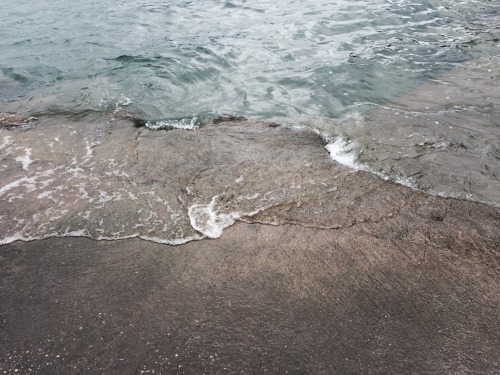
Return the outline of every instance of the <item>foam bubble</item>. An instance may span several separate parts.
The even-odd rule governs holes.
[[[355,144],[342,137],[338,137],[335,141],[328,143],[325,147],[329,153],[331,158],[335,161],[345,166],[358,170],[366,170],[366,167],[357,162],[357,154],[355,150]]]
[[[217,212],[215,208],[216,204],[221,197],[221,195],[214,196],[209,204],[195,204],[189,207],[188,214],[190,219],[191,225],[193,228],[207,237],[212,238],[218,238],[223,234],[223,230],[233,224],[240,216],[238,213],[225,214],[223,213]]]
[[[41,173],[37,173],[35,176],[29,177],[23,177],[8,184],[0,188],[0,197],[4,195],[7,192],[11,190],[20,186],[24,186],[28,192],[32,192],[36,183],[39,183],[39,178],[47,177],[53,174],[54,170],[50,169]]]
[[[161,238],[148,236],[141,235],[137,236],[137,237],[143,240],[149,241],[162,244],[171,245],[181,245],[189,242],[194,241],[200,240],[204,238],[203,236],[193,236],[176,239],[169,240]]]
[[[148,129],[155,130],[162,130],[179,129],[192,130],[198,128],[197,122],[197,117],[194,117],[190,119],[171,120],[167,120],[152,122],[148,121],[145,125]]]
[[[338,137],[332,142],[328,143],[325,147],[329,153],[331,158],[335,161],[354,170],[365,171],[373,174],[386,181],[390,180],[396,183],[410,188],[417,191],[418,189],[410,178],[404,178],[397,176],[389,176],[374,170],[368,165],[363,164],[358,161],[358,154],[356,150],[356,144],[342,137]]]
[[[0,145],[0,149],[2,149],[6,147],[7,146],[11,145],[13,142],[13,138],[10,136],[4,136],[1,144]]]
[[[31,148],[27,147],[24,149],[25,153],[23,156],[17,157],[13,160],[15,160],[21,163],[24,170],[28,170],[29,165],[34,161],[31,158],[32,151]]]

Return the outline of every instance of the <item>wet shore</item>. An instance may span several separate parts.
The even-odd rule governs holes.
[[[220,239],[197,241],[179,246],[162,245],[139,240],[97,241],[81,238],[63,238],[29,242],[18,242],[0,247],[2,288],[1,293],[1,369],[6,372],[110,374],[169,373],[403,373],[496,373],[499,369],[500,321],[498,317],[500,288],[498,251],[500,215],[498,211],[476,204],[463,205],[453,201],[440,202],[442,206],[429,205],[423,199],[414,206],[379,222],[366,222],[343,229],[318,229],[295,225],[274,226],[240,223],[228,228]]]
[[[242,127],[257,128],[259,134],[278,133],[276,139],[283,143],[283,136],[311,141],[311,147],[323,155],[321,168],[299,166],[310,171],[301,175],[319,182],[310,190],[300,190],[257,212],[241,216],[219,238],[194,241],[179,246],[163,245],[141,240],[95,241],[84,238],[56,238],[27,242],[15,242],[1,246],[1,371],[44,373],[142,373],[266,373],[496,373],[499,369],[500,320],[497,313],[500,307],[499,246],[500,210],[480,203],[428,196],[363,172],[352,172],[333,162],[312,132],[309,138],[294,131],[239,121],[218,124],[224,135],[250,143],[239,152],[248,152],[256,141],[256,132],[244,132]],[[270,159],[261,178],[271,183],[279,180],[289,182],[299,177],[276,159]],[[292,154],[302,159],[304,148],[296,148]],[[238,196],[226,200],[227,209]],[[69,216],[59,219],[67,225]]]
[[[1,153],[0,264],[0,372],[48,374],[110,374],[359,373],[461,373],[494,374],[500,372],[500,207],[467,200],[429,195],[365,172],[336,163],[325,148],[325,141],[312,130],[291,128],[274,123],[226,117],[195,131],[180,130],[158,131],[135,127],[128,119],[87,118],[76,122],[63,117],[41,116],[37,119],[4,116],[0,136]],[[490,127],[499,126],[495,105],[487,114]],[[487,162],[489,171],[497,171],[494,154]]]

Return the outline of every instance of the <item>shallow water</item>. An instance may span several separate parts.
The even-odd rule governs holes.
[[[0,36],[0,113],[9,111],[38,116],[40,121],[20,126],[0,125],[0,243],[60,236],[85,236],[95,239],[141,238],[162,243],[178,244],[197,239],[218,237],[237,220],[277,205],[300,204],[325,192],[340,208],[358,201],[365,191],[359,184],[338,192],[336,178],[349,176],[353,169],[362,170],[430,194],[469,199],[500,207],[500,93],[499,2],[433,0],[419,3],[408,1],[318,1],[306,7],[296,0],[283,7],[270,2],[175,2],[122,3],[82,1],[77,6],[59,0],[35,5],[25,2],[5,5]],[[332,165],[321,139],[309,131],[299,132],[296,140],[251,121],[239,129],[215,132],[216,127],[203,127],[206,121],[223,113],[272,120],[290,127],[311,127],[329,143],[326,147],[333,159],[348,168]],[[125,115],[131,115],[150,129],[134,128]],[[346,221],[323,226],[336,229],[350,223]],[[318,210],[318,222],[333,214]],[[164,128],[182,128],[176,132],[155,131]]]

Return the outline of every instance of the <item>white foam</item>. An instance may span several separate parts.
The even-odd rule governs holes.
[[[214,196],[209,204],[195,204],[188,208],[188,215],[190,219],[191,225],[194,229],[201,233],[205,236],[211,238],[219,238],[222,234],[224,229],[234,224],[235,220],[241,216],[237,213],[225,214],[216,211],[215,207],[218,201],[221,197],[221,195]]]
[[[355,144],[342,137],[338,137],[335,141],[328,143],[325,147],[329,153],[331,158],[338,163],[356,170],[366,170],[366,167],[357,162],[357,154],[355,150]]]
[[[43,199],[48,198],[54,200],[51,196],[51,194],[55,191],[45,191],[37,195],[37,199]]]
[[[0,245],[10,244],[11,243],[17,241],[28,241],[31,239],[26,239],[25,237],[16,234],[16,235],[5,237],[1,239],[0,240]]]
[[[99,241],[109,241],[122,240],[136,238],[156,243],[175,246],[184,244],[193,241],[201,240],[205,238],[204,236],[192,236],[174,239],[166,239],[136,234],[124,236],[99,236],[95,238],[92,238],[86,230],[78,230],[76,231],[68,231],[63,234],[59,233],[51,233],[39,236],[27,236],[19,233],[6,237],[0,239],[0,245],[4,245],[19,241],[27,242],[52,238],[79,237],[89,238]]]
[[[53,174],[54,170],[50,169],[31,177],[23,177],[4,186],[0,188],[0,197],[8,191],[20,186],[24,183],[26,185],[23,185],[27,190],[29,192],[33,191],[36,183],[38,183],[38,179],[42,177],[47,177]]]
[[[2,149],[6,147],[7,146],[11,145],[13,142],[13,138],[10,136],[4,136],[1,144],[0,145],[0,149]]]
[[[260,193],[255,193],[252,195],[247,195],[241,196],[237,198],[237,202],[242,202],[240,201],[246,200],[248,201],[257,199],[260,195]]]
[[[338,137],[335,141],[328,143],[325,147],[330,154],[330,157],[335,161],[354,170],[365,171],[373,174],[386,181],[390,180],[396,183],[410,188],[414,190],[418,190],[413,181],[409,178],[403,178],[396,176],[389,176],[374,170],[368,165],[363,164],[358,161],[358,155],[356,151],[356,144],[342,137]]]
[[[66,237],[86,237],[90,238],[90,236],[87,230],[86,229],[74,230],[73,231],[68,228],[67,227],[63,235],[61,236]]]
[[[97,204],[112,201],[118,201],[123,200],[122,194],[118,192],[113,192],[110,194],[107,192],[103,191],[99,191],[100,194],[99,195],[98,199]]]
[[[115,110],[112,112],[115,114],[119,112],[123,107],[126,107],[132,104],[132,100],[129,98],[124,96],[118,100],[117,101],[115,105]]]
[[[91,210],[88,210],[82,213],[81,211],[78,215],[82,217],[84,220],[88,220],[89,219],[92,212]]]
[[[82,161],[81,164],[84,164],[90,160],[93,155],[93,148],[101,143],[99,142],[94,142],[90,143],[87,139],[84,139],[85,143],[85,145],[86,155],[84,156]]]
[[[145,125],[148,129],[155,130],[163,130],[176,129],[193,130],[199,127],[196,122],[198,117],[194,117],[190,119],[172,120],[157,121],[153,123],[148,121]]]
[[[483,198],[477,195],[472,193],[452,192],[446,192],[432,189],[427,191],[424,193],[434,196],[446,198],[460,199],[463,200],[473,201],[500,208],[500,203],[494,201],[490,201]]]
[[[200,240],[204,238],[203,236],[192,236],[183,238],[173,239],[169,240],[156,237],[154,237],[139,235],[137,237],[143,240],[149,241],[161,244],[174,245],[181,245],[189,242],[194,241]]]
[[[23,150],[25,151],[25,155],[18,157],[15,158],[16,161],[21,162],[22,166],[22,167],[24,170],[28,170],[29,165],[34,161],[31,158],[32,149],[28,147],[27,147]]]

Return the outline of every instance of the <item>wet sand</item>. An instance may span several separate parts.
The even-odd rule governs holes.
[[[96,373],[134,374],[149,370],[158,373],[415,373],[497,373],[500,369],[500,279],[499,275],[500,209],[478,203],[428,196],[362,172],[351,172],[329,160],[325,149],[312,142],[312,146],[324,155],[322,167],[309,173],[335,179],[335,185],[321,184],[318,189],[298,194],[254,214],[241,217],[218,238],[195,241],[174,247],[135,239],[116,241],[96,241],[84,238],[57,238],[28,242],[16,242],[1,246],[1,371],[41,374]],[[265,134],[265,129],[305,140],[303,133],[240,121],[218,124],[225,134],[244,125]],[[292,178],[277,160],[269,159],[266,172],[260,176],[269,180]],[[235,137],[251,144],[256,141],[254,132],[236,132]]]
[[[42,116],[37,121],[12,120],[0,129],[2,142],[0,226],[5,243],[0,250],[0,373],[79,374],[286,373],[338,374],[351,373],[459,373],[492,374],[500,373],[500,208],[477,202],[427,195],[362,171],[355,171],[332,161],[323,141],[314,131],[292,129],[272,123],[225,118],[196,131],[176,130],[158,132],[136,127],[127,119],[102,120],[95,118],[74,121],[59,117]],[[145,241],[142,237],[173,243],[196,239],[176,246]],[[13,240],[38,236],[50,238],[25,242]],[[100,237],[136,237],[109,241],[96,241]]]
[[[500,297],[498,248],[500,216],[498,211],[475,204],[454,209],[455,202],[449,201],[450,208],[475,222],[487,221],[493,225],[488,234],[480,224],[462,227],[456,217],[431,219],[431,207],[406,224],[366,223],[339,230],[321,230],[293,225],[274,226],[240,223],[226,230],[221,239],[198,241],[175,247],[138,240],[96,241],[80,238],[51,239],[26,243],[18,242],[0,247],[1,269],[1,370],[8,372],[47,374],[66,373],[96,374],[183,373],[461,373],[494,374],[500,370]],[[405,220],[407,213],[394,221]]]

